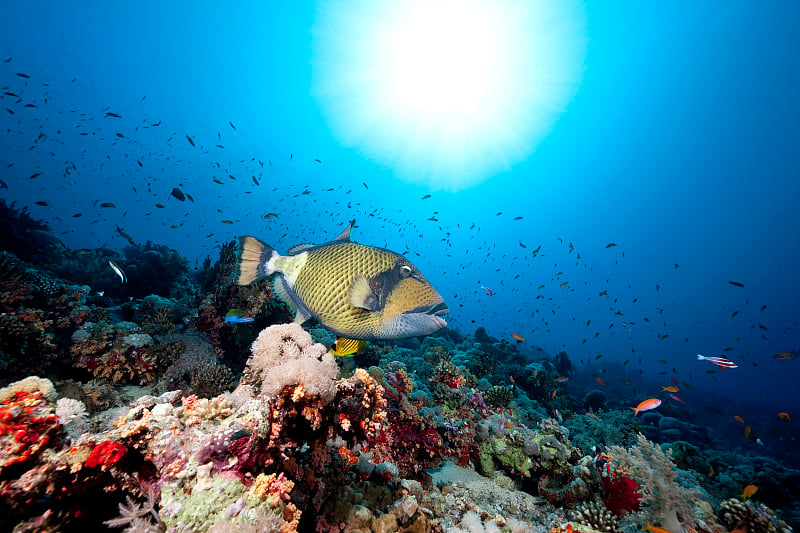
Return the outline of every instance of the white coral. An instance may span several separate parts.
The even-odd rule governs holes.
[[[88,414],[86,407],[82,401],[69,398],[60,398],[56,403],[56,407],[55,412],[62,424],[67,425],[77,420],[85,420]]]
[[[298,324],[292,323],[271,326],[262,330],[252,345],[252,356],[248,362],[248,366],[261,373],[262,379],[261,394],[275,395],[287,386],[302,385],[306,393],[317,396],[325,403],[331,402],[335,393],[335,382],[339,369],[333,355],[329,354],[323,344],[315,343],[309,334]]]

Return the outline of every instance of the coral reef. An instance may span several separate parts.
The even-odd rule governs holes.
[[[748,533],[787,533],[792,530],[786,523],[776,516],[774,512],[766,506],[749,500],[743,501],[733,498],[720,503],[720,522],[726,526],[729,530],[740,529]]]

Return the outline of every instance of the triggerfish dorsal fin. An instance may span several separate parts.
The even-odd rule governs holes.
[[[379,302],[378,297],[374,294],[366,277],[362,276],[358,276],[353,282],[349,290],[348,297],[349,303],[355,307],[361,308],[370,311],[376,311],[379,307]]]
[[[309,243],[304,243],[295,245],[288,249],[287,255],[296,255],[311,248],[315,246],[315,244]]]
[[[362,351],[366,345],[366,341],[341,337],[337,337],[335,343],[329,351],[332,355],[340,357],[351,357]]]
[[[346,229],[335,238],[332,242],[350,242],[350,233],[352,228],[355,227],[355,219],[352,219],[349,223]]]

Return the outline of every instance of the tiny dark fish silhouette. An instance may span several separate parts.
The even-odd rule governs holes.
[[[616,243],[612,242],[608,244],[604,247],[607,248],[616,247],[617,245]]]
[[[100,207],[105,208],[114,208],[116,207],[114,203],[110,202],[105,202],[100,204]]]
[[[740,282],[736,281],[729,281],[728,283],[734,286],[739,287],[744,287],[744,284]]]
[[[4,63],[8,63],[12,61],[12,57],[10,57],[8,58],[3,61]]]
[[[119,114],[112,112],[109,111],[104,114],[108,117],[117,118],[121,118],[121,114],[120,116]]]
[[[30,77],[30,76],[24,73],[21,73],[19,72],[15,74],[17,75],[17,76],[22,78],[29,79]]]
[[[42,173],[40,172],[38,172],[33,174],[28,178],[32,180],[42,175]]]
[[[48,202],[44,201],[37,201],[34,203],[38,206],[46,207],[49,206]]]
[[[431,195],[429,194],[427,194],[423,196],[422,199],[423,200],[431,198]]]
[[[172,189],[171,194],[174,197],[180,201],[185,201],[186,198],[184,194],[178,187]]]
[[[323,162],[319,159],[315,159],[313,160],[317,163],[321,163]]]
[[[229,120],[229,124],[231,128],[235,131],[236,131],[236,129],[235,125],[231,122]]]
[[[185,136],[187,140],[191,145],[193,147],[195,147],[196,146],[194,140],[187,134]]]
[[[514,218],[514,221],[522,220],[523,218],[522,216],[518,216]]]
[[[364,182],[362,182],[362,184],[365,188],[366,189],[368,190],[369,189],[368,185]]]

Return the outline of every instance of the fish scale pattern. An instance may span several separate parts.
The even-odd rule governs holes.
[[[310,310],[317,315],[319,319],[335,331],[345,336],[351,336],[368,340],[373,339],[381,320],[382,312],[370,312],[351,306],[348,300],[348,293],[355,279],[360,275],[370,279],[382,272],[392,268],[397,260],[398,256],[388,251],[348,242],[333,244],[309,250],[307,262],[296,279],[294,289]]]

